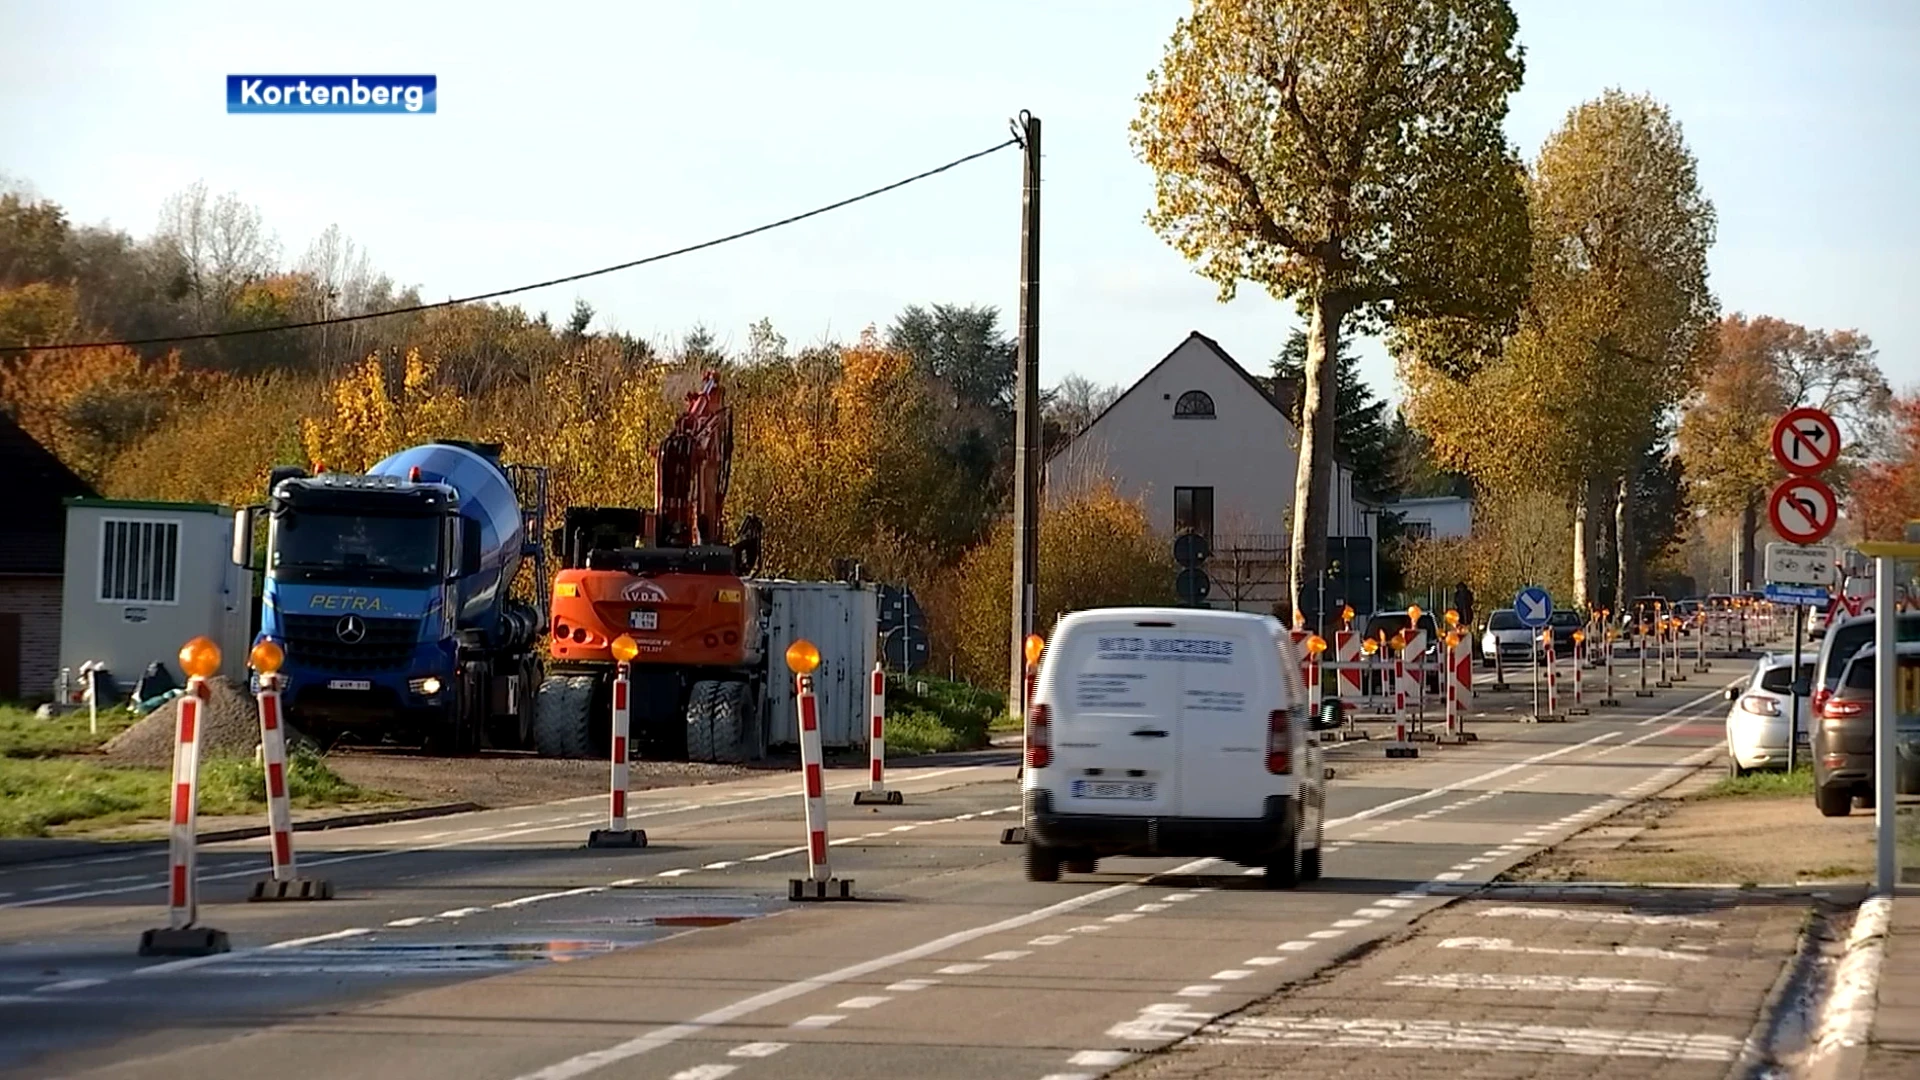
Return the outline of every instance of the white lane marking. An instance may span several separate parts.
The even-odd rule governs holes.
[[[1390,908],[1382,906],[1371,906],[1358,909],[1353,913],[1355,917],[1369,919],[1376,919],[1388,917],[1394,913]]]
[[[1001,920],[950,933],[909,948],[873,958],[768,990],[700,1015],[687,1022],[665,1026],[600,1050],[587,1052],[524,1075],[516,1080],[567,1080],[656,1049],[806,994],[958,947],[981,938],[1027,926],[1141,889],[1141,883],[1128,882],[1099,889]],[[1194,873],[1214,863],[1212,859],[1199,859],[1173,869],[1171,874]]]
[[[885,989],[892,992],[912,992],[921,990],[937,984],[941,980],[924,978],[914,978],[899,981],[888,985]]]
[[[1385,981],[1385,986],[1458,990],[1482,990],[1560,992],[1634,993],[1662,993],[1668,989],[1664,984],[1635,979],[1540,974],[1450,973],[1401,974]]]
[[[480,913],[486,909],[475,907],[464,907],[462,908],[450,909],[437,914],[434,918],[447,919],[458,919]]]
[[[642,887],[645,883],[645,879],[641,878],[627,878],[617,880],[610,883],[608,887],[618,889],[623,888]]]
[[[794,854],[802,853],[807,850],[806,845],[777,849],[777,850],[748,857],[742,861],[751,862],[762,862]]]
[[[704,1064],[677,1072],[671,1076],[670,1080],[720,1080],[736,1070],[738,1066],[727,1064]]]
[[[1182,902],[1197,898],[1199,894],[1188,892],[1170,894],[1162,898],[1167,902],[1172,903]]]
[[[1403,908],[1412,906],[1415,901],[1408,899],[1395,897],[1393,898],[1382,898],[1374,901],[1374,908]]]
[[[1070,936],[1066,935],[1053,934],[1040,936],[1030,940],[1027,945],[1046,946],[1056,945],[1071,940]]]
[[[789,1027],[797,1029],[822,1029],[833,1025],[846,1018],[844,1014],[814,1014],[793,1022]]]
[[[1514,1022],[1319,1018],[1279,1016],[1252,1017],[1209,1026],[1194,1038],[1199,1045],[1247,1045],[1282,1042],[1360,1049],[1401,1049],[1556,1054],[1724,1062],[1733,1060],[1743,1047],[1742,1039],[1716,1035],[1558,1027]]]
[[[1517,946],[1511,939],[1497,938],[1459,937],[1442,940],[1438,948],[1545,955],[1580,956],[1612,956],[1685,962],[1701,962],[1708,958],[1695,953],[1662,949],[1654,947],[1617,945],[1606,948],[1564,948],[1541,946]]]
[[[1123,923],[1137,920],[1144,917],[1144,916],[1136,912],[1125,912],[1107,916],[1104,921],[1112,923]]]
[[[695,868],[678,868],[659,872],[655,877],[670,878],[681,876],[695,872]]]
[[[578,888],[531,895],[512,899],[491,905],[495,909],[511,909],[552,899],[581,895],[596,894],[606,890],[606,886],[587,886]]]
[[[385,926],[402,928],[416,926],[430,921],[430,917],[417,916],[392,920],[386,923]]]
[[[1247,978],[1254,974],[1251,970],[1239,969],[1228,969],[1215,973],[1207,978],[1212,980],[1225,981],[1233,981]]]
[[[963,975],[975,973],[984,969],[991,965],[983,963],[958,963],[950,964],[936,970],[935,974],[946,975]]]
[[[1463,878],[1464,874],[1458,871],[1449,871],[1434,875],[1433,880],[1445,882],[1457,881]]]
[[[1107,1037],[1138,1045],[1154,1045],[1186,1036],[1215,1018],[1219,1013],[1195,1010],[1185,1003],[1156,1003],[1145,1007],[1135,1019],[1116,1024],[1106,1032]]]
[[[1030,950],[1004,950],[982,956],[983,960],[993,962],[1002,962],[1018,960],[1033,954]]]
[[[918,827],[916,824],[905,824],[892,827],[890,831],[896,833],[912,831]]]
[[[1336,921],[1330,924],[1332,928],[1343,929],[1354,929],[1369,926],[1370,920],[1364,919],[1350,918]]]
[[[1534,919],[1558,919],[1576,922],[1626,925],[1679,926],[1698,928],[1717,928],[1721,925],[1718,921],[1678,915],[1648,915],[1620,912],[1521,906],[1499,906],[1481,910],[1477,915],[1490,918],[1511,917]]]
[[[738,860],[724,860],[706,864],[701,868],[705,870],[722,870],[738,864]]]
[[[1218,993],[1224,988],[1217,984],[1199,984],[1187,986],[1175,992],[1177,997],[1207,997]]]
[[[1103,932],[1110,929],[1110,926],[1095,924],[1086,924],[1069,928],[1069,933],[1094,933]]]
[[[88,988],[104,984],[108,980],[101,978],[76,978],[48,984],[37,988],[36,993],[59,993]]]
[[[1346,931],[1342,930],[1325,929],[1308,933],[1305,937],[1316,940],[1329,940],[1344,936]]]
[[[829,841],[829,846],[843,846],[859,842],[870,838],[870,836],[880,834],[870,834],[866,836],[844,837]]]
[[[1413,889],[1394,894],[1394,899],[1406,901],[1415,901],[1428,899],[1430,894],[1424,889]],[[1380,903],[1386,903],[1383,899]]]
[[[1456,871],[1470,872],[1476,869],[1476,864],[1469,862],[1465,862],[1458,864],[1454,864],[1448,869]]]
[[[1304,951],[1312,948],[1315,943],[1310,941],[1300,940],[1293,940],[1281,944],[1276,948],[1281,951]]]
[[[779,1042],[750,1042],[734,1048],[728,1052],[728,1056],[746,1058],[768,1058],[786,1048],[790,1044]]]
[[[268,952],[295,949],[318,943],[367,935],[373,932],[370,928],[350,928],[302,938],[284,940],[255,948],[238,949],[227,953],[185,958],[137,968],[127,974],[134,976],[154,976],[192,969]]]
[[[1127,1063],[1135,1056],[1128,1051],[1105,1050],[1084,1050],[1076,1053],[1069,1059],[1068,1064],[1078,1066],[1105,1067],[1116,1067]]]
[[[880,995],[865,995],[850,998],[839,1003],[833,1007],[843,1009],[868,1009],[876,1007],[892,1000],[890,996]]]
[[[464,846],[578,827],[577,819],[568,819],[517,830],[482,826],[484,832],[438,843],[361,852],[301,860],[301,865],[308,868],[334,865]],[[1,903],[0,910],[160,889],[166,887],[166,878],[160,874],[140,884],[59,894]],[[629,821],[690,811],[723,808],[750,803],[790,798],[790,791],[699,803],[676,804],[658,809],[637,810],[629,813]],[[200,882],[258,876],[258,867],[249,866],[243,869],[218,873],[201,873],[198,878]],[[952,768],[907,776],[907,780],[925,780],[951,774],[993,768],[986,766],[958,766]],[[866,787],[869,781],[863,780],[827,786],[827,792]],[[557,801],[561,803],[603,800],[607,797],[603,794]],[[601,815],[596,812],[588,817],[598,819]],[[343,828],[342,835],[356,830]],[[363,826],[358,828],[377,828],[386,826]]]
[[[1263,967],[1279,965],[1286,958],[1278,956],[1255,956],[1242,961],[1247,965]]]
[[[1133,910],[1137,912],[1150,913],[1155,913],[1169,909],[1172,905],[1165,903],[1144,903],[1136,906]]]
[[[1051,1073],[1044,1076],[1040,1080],[1095,1080],[1094,1074],[1086,1073]]]

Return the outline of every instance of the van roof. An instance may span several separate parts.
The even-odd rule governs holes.
[[[1211,626],[1224,630],[1256,627],[1267,628],[1278,626],[1278,620],[1269,615],[1199,608],[1137,607],[1115,607],[1081,610],[1066,615],[1056,627],[1056,633],[1084,623],[1129,623],[1143,621],[1174,621],[1184,626],[1198,628]]]

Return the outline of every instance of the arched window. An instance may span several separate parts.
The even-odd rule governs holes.
[[[1175,418],[1213,418],[1215,414],[1213,401],[1206,392],[1198,390],[1190,390],[1182,394],[1175,403],[1174,414]]]

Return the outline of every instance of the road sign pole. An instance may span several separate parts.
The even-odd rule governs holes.
[[[1892,896],[1896,889],[1897,866],[1895,840],[1897,785],[1897,659],[1895,606],[1898,598],[1895,558],[1884,555],[1877,558],[1875,644],[1878,661],[1875,666],[1875,760],[1876,890],[1879,895]]]
[[[1637,697],[1654,697],[1654,692],[1648,685],[1647,631],[1646,624],[1642,622],[1638,624],[1639,662],[1639,679],[1640,685],[1636,693]]]

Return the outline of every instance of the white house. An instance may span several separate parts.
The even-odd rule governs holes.
[[[1281,403],[1213,340],[1195,331],[1047,460],[1045,482],[1049,494],[1070,493],[1108,481],[1121,496],[1143,500],[1153,529],[1168,536],[1190,529],[1210,536],[1214,553],[1207,567],[1214,606],[1266,611],[1286,596],[1291,522],[1300,437]],[[1336,455],[1328,528],[1330,561],[1341,564],[1325,598],[1330,606],[1346,600],[1362,612],[1372,610],[1377,558],[1372,547],[1379,507],[1354,491],[1352,469]]]
[[[1400,515],[1406,535],[1410,537],[1443,539],[1467,537],[1471,532],[1473,517],[1473,499],[1461,496],[1437,496],[1439,497],[1406,498],[1390,501],[1383,507],[1386,511]]]

